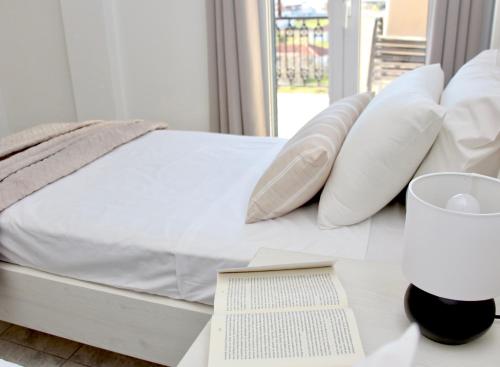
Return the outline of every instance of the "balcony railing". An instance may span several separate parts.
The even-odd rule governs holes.
[[[328,17],[324,16],[308,17],[284,17],[278,16],[275,18],[276,34],[276,70],[278,86],[281,87],[290,86],[294,87],[298,86],[307,87],[328,87]]]

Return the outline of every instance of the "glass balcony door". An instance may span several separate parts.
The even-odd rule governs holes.
[[[426,55],[427,1],[417,0],[274,0],[273,12],[274,44],[274,77],[277,117],[277,136],[289,138],[314,116],[334,101],[344,97],[368,90],[377,92],[399,75],[424,64]]]
[[[275,68],[277,112],[277,135],[286,138],[290,137],[316,114],[328,106],[331,100],[337,99],[349,91],[357,89],[357,68],[352,62],[353,58],[352,54],[359,51],[349,43],[351,34],[346,31],[353,26],[352,21],[351,2],[342,0],[274,0]],[[346,65],[345,60],[350,60],[349,67],[353,70],[351,78],[345,77]],[[346,87],[348,81],[351,85]]]

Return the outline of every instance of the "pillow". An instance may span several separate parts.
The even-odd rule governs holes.
[[[346,98],[334,103],[316,116],[302,128],[288,141],[258,182],[250,198],[247,214],[246,222],[251,223],[281,216],[301,206],[316,195],[324,184],[330,173],[333,163],[348,132],[359,115],[371,99],[371,92]]]
[[[450,81],[442,93],[441,104],[448,107],[455,105],[460,102],[475,98],[493,95],[497,96],[500,95],[500,56],[497,49],[483,51],[461,67]]]
[[[462,67],[452,79],[443,92],[441,104],[447,108],[447,113],[444,119],[443,126],[434,145],[418,170],[416,176],[432,172],[447,171],[469,172],[482,174],[496,177],[500,169],[500,66],[498,50],[489,50],[481,53]]]
[[[443,108],[438,105],[443,86],[444,76],[440,66],[436,64],[421,67],[406,73],[392,82],[374,98],[360,116],[347,137],[344,143],[321,195],[319,204],[318,223],[321,229],[334,228],[338,226],[355,224],[368,218],[386,205],[401,191],[411,178],[434,141],[441,126]]]

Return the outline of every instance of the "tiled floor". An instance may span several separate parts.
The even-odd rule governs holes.
[[[128,357],[68,340],[0,321],[0,359],[16,363],[26,367],[53,367],[57,366],[70,367],[159,367],[159,365]]]

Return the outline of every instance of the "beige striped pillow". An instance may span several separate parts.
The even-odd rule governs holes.
[[[297,132],[295,136],[288,141],[258,182],[250,198],[247,214],[246,222],[251,223],[281,216],[301,206],[316,195],[323,187],[329,175],[336,157],[347,134],[359,115],[371,99],[371,93],[364,93],[343,99],[334,103],[316,116]]]

